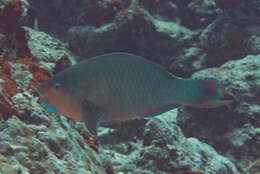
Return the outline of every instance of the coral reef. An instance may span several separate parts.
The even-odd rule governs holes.
[[[188,77],[195,71],[208,67],[219,66],[229,59],[238,59],[243,57],[258,50],[257,44],[258,37],[253,37],[258,29],[254,26],[257,19],[256,6],[254,2],[246,3],[246,8],[252,8],[251,12],[244,10],[240,12],[239,7],[235,8],[228,12],[217,9],[215,1],[194,1],[188,2],[178,1],[174,2],[160,1],[149,2],[144,0],[139,0],[131,3],[118,1],[97,1],[93,2],[101,8],[99,16],[106,16],[106,9],[113,8],[115,9],[113,14],[109,20],[101,20],[99,26],[86,23],[78,22],[67,30],[66,34],[66,38],[72,51],[83,57],[88,58],[84,55],[93,56],[107,52],[118,51],[125,51],[135,53],[151,59],[156,62],[168,67],[173,73],[181,76]],[[233,17],[233,14],[241,14]],[[186,53],[191,52],[192,56]],[[192,20],[189,19],[192,15]]]
[[[27,99],[31,98],[31,94],[23,93],[28,89],[34,89],[39,81],[45,80],[50,76],[48,71],[40,67],[39,62],[35,60],[31,53],[27,43],[26,35],[26,31],[20,26],[19,20],[22,16],[23,8],[20,0],[14,0],[6,2],[3,8],[0,9],[1,31],[3,32],[5,39],[2,39],[0,44],[10,46],[13,42],[15,43],[11,49],[3,46],[0,59],[1,65],[0,74],[3,81],[1,84],[2,90],[0,105],[1,111],[5,120],[14,114],[17,115],[18,111],[21,112],[19,108],[13,103],[12,98],[15,94],[20,93]],[[13,71],[18,68],[21,68],[21,72],[29,71],[32,77],[29,81],[23,81],[28,84],[19,85],[17,81],[17,77],[13,77]],[[21,74],[15,76],[23,76]],[[27,79],[30,76],[26,75]],[[24,80],[23,78],[19,80]]]
[[[247,169],[247,172],[250,174],[259,174],[260,172],[260,158],[258,158],[258,159],[251,163]]]
[[[65,51],[65,47],[50,36],[41,36],[45,42],[43,45],[43,40],[35,47],[37,43],[35,37],[40,34],[30,28],[22,27],[20,23],[24,9],[22,6],[22,1],[16,0],[12,0],[5,3],[0,10],[0,18],[1,22],[0,29],[1,34],[0,45],[0,87],[1,91],[0,96],[0,115],[1,119],[0,130],[1,138],[0,153],[1,173],[7,174],[18,173],[90,173],[102,174],[106,172],[96,154],[91,148],[97,149],[97,140],[85,135],[86,140],[78,133],[77,129],[70,130],[71,135],[65,135],[64,129],[59,129],[55,123],[48,118],[49,113],[43,113],[41,108],[35,104],[34,88],[41,82],[48,79],[51,73],[56,73],[71,65],[73,61],[70,57],[69,53]],[[65,129],[72,129],[71,127],[65,127]],[[45,53],[43,50],[49,50]]]
[[[14,116],[5,122],[0,124],[1,133],[0,134],[0,169],[1,173],[8,174],[22,173],[27,174],[31,173],[38,174],[46,173],[55,174],[84,174],[88,173],[95,174],[107,174],[102,162],[95,151],[88,146],[82,136],[80,136],[76,129],[72,128],[66,121],[60,123],[52,119],[56,117],[46,117],[48,114],[44,112],[43,113],[41,108],[34,107],[29,115],[25,123]],[[40,121],[40,124],[36,122],[33,123],[31,118],[36,116],[46,118],[44,122]]]
[[[208,110],[187,108],[181,109],[177,117],[178,123],[183,129],[184,134],[189,137],[196,137],[214,146],[215,149],[235,161],[242,171],[247,167],[244,163],[242,159],[256,159],[259,155],[259,137],[260,133],[259,124],[259,116],[260,112],[259,101],[259,89],[260,83],[259,79],[260,69],[259,55],[255,56],[252,55],[236,61],[230,61],[218,68],[214,68],[203,70],[194,74],[193,77],[202,79],[207,78],[216,79],[220,81],[237,97],[237,101],[230,106]]]
[[[111,163],[114,169],[115,173],[123,173],[125,174],[140,173],[144,174],[157,173],[165,174],[172,173],[179,171],[185,171],[189,170],[196,171],[203,173],[220,173],[224,174],[233,173],[239,173],[234,165],[226,158],[216,153],[214,149],[206,144],[199,141],[195,138],[185,138],[182,133],[180,128],[174,123],[164,118],[168,114],[173,117],[175,111],[171,111],[171,113],[166,113],[161,116],[161,118],[157,118],[146,120],[141,119],[126,121],[102,130],[99,135],[100,147],[99,151],[102,156],[111,156]]]
[[[178,0],[172,1],[158,0],[154,1],[146,0],[101,0],[91,1],[79,0],[75,1],[65,0],[1,0],[0,5],[0,140],[0,173],[8,174],[17,173],[27,174],[32,173],[58,173],[136,174],[149,174],[153,173],[168,174],[236,174],[243,173],[254,174],[259,173],[259,146],[260,142],[259,115],[260,111],[259,101],[260,95],[259,68],[260,39],[259,30],[259,0],[198,0],[188,1]],[[165,113],[158,117],[150,120],[142,119],[131,120],[117,124],[113,124],[99,129],[99,138],[90,136],[83,124],[57,115],[48,113],[35,103],[38,98],[34,90],[38,83],[76,63],[75,58],[79,61],[100,54],[114,51],[125,51],[140,55],[164,66],[171,72],[181,77],[207,78],[220,80],[237,98],[236,102],[230,105],[215,109],[183,108]],[[38,31],[31,29],[35,26],[33,21],[38,21]]]
[[[98,1],[92,1],[86,4],[85,7],[85,11],[83,11],[80,18],[79,19],[81,25],[87,24],[92,26],[99,27],[107,23],[116,22],[135,18],[135,19],[139,18],[143,15],[140,9],[139,2],[138,0],[131,1],[131,0],[124,1],[118,0],[111,0],[107,1],[105,0],[102,0]]]
[[[21,27],[20,22],[20,20],[24,11],[24,9],[22,6],[22,1],[20,0],[12,0],[5,3],[3,8],[1,9],[0,10],[0,17],[1,25],[0,23],[1,28],[0,32],[4,32],[2,33],[7,37],[5,40],[8,42],[7,40],[10,39],[14,39],[16,44],[17,49],[17,53],[15,53],[19,56],[29,56],[30,52],[27,43],[26,45],[27,41],[25,34],[25,30]],[[13,38],[9,38],[8,37],[13,37]],[[2,44],[6,44],[6,43],[2,43]]]

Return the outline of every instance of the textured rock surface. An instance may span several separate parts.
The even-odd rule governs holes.
[[[228,156],[238,163],[241,170],[245,169],[247,164],[246,161],[253,161],[257,158],[259,158],[260,153],[259,149],[260,145],[260,141],[259,137],[260,133],[260,90],[260,56],[252,56],[252,55],[240,60],[227,62],[219,68],[214,68],[203,70],[194,74],[193,78],[210,78],[219,80],[240,100],[231,105],[219,108],[204,110],[206,109],[197,109],[187,108],[181,109],[177,117],[178,123],[183,129],[185,135],[189,137],[197,137],[201,140],[210,144],[218,151]]]
[[[68,42],[70,49],[75,53],[81,56],[80,59],[89,57],[107,52],[118,51],[127,51],[141,55],[165,66],[172,72],[178,75],[187,77],[196,71],[208,67],[219,66],[228,60],[241,58],[248,54],[255,54],[259,52],[259,24],[258,15],[259,1],[255,0],[249,1],[239,0],[239,2],[229,0],[225,3],[221,0],[168,1],[160,0],[151,2],[148,0],[129,0],[125,1],[115,0],[84,1],[70,2],[70,8],[67,7],[68,1],[62,0],[45,3],[38,1],[30,1],[32,6],[36,11],[33,16],[40,19],[39,25],[45,31],[57,33],[61,38],[65,38]],[[61,13],[62,9],[66,13]],[[50,19],[50,16],[56,17]]]
[[[24,19],[23,12],[27,12],[23,4],[27,1],[12,0],[7,2],[0,9],[0,31],[1,35],[0,44],[0,133],[0,174],[32,174],[55,173],[84,174],[88,173],[103,174],[107,173],[104,167],[108,168],[105,162],[99,158],[97,152],[93,150],[76,128],[80,127],[83,132],[83,124],[76,124],[75,128],[70,126],[67,120],[48,113],[35,103],[37,97],[34,96],[34,88],[40,82],[47,79],[50,75],[65,68],[73,62],[62,43],[46,34],[35,31],[27,27],[23,28],[19,23]]]
[[[63,67],[60,71],[66,68],[71,65],[75,64],[75,61],[68,50],[66,48],[65,44],[58,40],[43,32],[40,32],[32,29],[28,27],[24,27],[27,32],[28,41],[28,45],[33,56],[41,63],[41,67],[45,69],[49,70],[49,72],[53,73],[58,61],[61,59],[66,59],[68,65],[67,67]]]
[[[249,54],[259,55],[259,0],[197,0],[187,1],[179,0],[171,1],[159,0],[155,1],[145,0],[100,0],[94,1],[78,0],[74,1],[68,0],[2,0],[0,4],[0,137],[0,173],[6,174],[19,173],[96,173],[100,174],[107,173],[112,174],[114,167],[115,173],[148,174],[152,173],[173,174],[177,171],[190,170],[213,174],[235,174],[239,173],[227,157],[238,166],[241,172],[258,173],[259,169],[260,130],[259,115],[260,110],[259,73],[260,56],[250,56],[238,61],[225,62],[232,59],[239,59]],[[133,120],[110,126],[110,128],[100,128],[100,154],[89,148],[97,145],[89,142],[89,137],[83,134],[79,134],[77,130],[84,130],[84,126],[80,123],[72,121],[68,122],[65,118],[51,115],[38,106],[32,103],[38,99],[34,96],[33,88],[41,81],[75,63],[65,44],[54,37],[68,41],[68,46],[73,53],[81,56],[78,60],[111,51],[127,51],[143,56],[161,64],[176,75],[187,77],[196,71],[209,67],[224,65],[219,68],[208,69],[194,74],[195,79],[209,77],[221,81],[241,100],[231,105],[214,109],[198,109],[184,108],[179,110],[178,121],[184,132],[177,126],[175,118],[177,110],[166,113],[162,116],[151,120]],[[211,146],[215,148],[218,152],[226,157],[219,155]],[[25,24],[30,27],[21,27]],[[197,138],[184,138],[192,136]]]
[[[61,122],[57,121],[55,115],[50,115],[35,106],[25,121],[21,121],[15,116],[0,124],[0,168],[0,172],[4,174],[17,174],[15,173],[27,174],[31,173],[38,174],[48,173],[63,174],[67,173],[80,174],[92,173],[95,174],[105,174],[106,172],[100,159],[95,151],[88,146],[82,136],[79,135],[78,131],[65,121],[66,124],[61,124]]]
[[[158,17],[151,15],[146,9],[136,6],[140,11],[141,14],[136,17],[133,13],[133,18],[130,12],[125,16],[121,17],[119,21],[115,21],[110,23],[106,23],[98,27],[96,27],[89,25],[79,25],[71,27],[66,34],[66,40],[68,41],[70,49],[78,54],[83,58],[87,58],[99,54],[116,51],[124,51],[134,53],[140,55],[166,66],[175,71],[179,75],[185,71],[193,70],[202,67],[199,62],[195,65],[192,64],[184,70],[182,64],[183,64],[188,62],[198,54],[203,55],[198,47],[194,42],[197,32],[191,30],[175,21],[164,20]],[[186,52],[191,52],[190,47],[195,47],[195,51],[190,54]],[[181,60],[178,60],[183,57],[183,53],[181,49],[185,50],[185,57]],[[195,59],[199,61],[201,59]]]
[[[180,128],[174,123],[174,120],[168,121],[167,115],[174,117],[175,111],[171,111],[164,114],[159,117],[147,120],[139,119],[141,120],[132,120],[115,125],[114,129],[103,129],[100,135],[100,145],[101,151],[99,152],[107,156],[111,156],[111,163],[116,173],[133,174],[142,174],[159,173],[164,174],[173,173],[177,171],[186,170],[198,171],[202,173],[217,173],[228,174],[230,173],[235,174],[239,173],[233,163],[232,163],[226,158],[218,154],[213,148],[206,144],[199,141],[195,138],[185,138],[182,133]]]

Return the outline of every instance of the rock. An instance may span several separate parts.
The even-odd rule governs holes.
[[[258,157],[260,154],[259,148],[260,146],[260,141],[259,137],[260,133],[260,128],[258,127],[253,126],[249,124],[246,124],[242,126],[244,127],[238,128],[236,128],[229,132],[224,135],[223,139],[224,139],[229,143],[231,144],[231,147],[233,147],[238,150],[236,151],[237,153],[239,149],[239,154],[245,156],[249,155],[251,156]],[[231,149],[226,151],[229,153],[229,156],[237,156],[234,154],[232,154],[234,150],[233,149],[231,150]]]
[[[259,22],[258,18],[259,4],[258,0],[247,1],[239,0],[235,5],[233,0],[201,0],[185,1],[181,0],[169,1],[159,0],[155,1],[141,0],[101,0],[95,1],[45,0],[2,0],[0,4],[0,144],[0,173],[96,173],[101,174],[106,173],[113,174],[114,170],[118,173],[144,174],[157,173],[167,174],[190,170],[195,172],[225,174],[239,173],[234,165],[227,158],[220,155],[210,146],[200,141],[208,143],[214,147],[218,152],[230,158],[239,168],[241,173],[247,171],[252,173],[258,170],[259,146],[259,70],[259,38]],[[237,96],[241,101],[225,107],[213,109],[195,109],[187,108],[179,109],[178,122],[186,136],[192,136],[197,138],[186,138],[176,123],[176,110],[150,120],[132,120],[100,128],[100,154],[88,147],[97,145],[82,139],[86,135],[77,132],[86,130],[83,124],[75,121],[69,121],[64,117],[49,113],[41,108],[35,103],[37,99],[34,95],[34,88],[51,75],[63,70],[76,62],[70,52],[66,49],[67,45],[73,53],[77,55],[77,60],[81,60],[107,52],[125,51],[140,55],[164,66],[171,72],[179,76],[188,77],[195,71],[224,64],[221,68],[213,68],[198,72],[192,77],[197,78],[208,77],[221,80],[225,86]],[[239,59],[248,54],[255,54],[238,61],[225,62],[231,59]]]
[[[27,37],[24,39],[18,39],[14,36],[18,33],[12,33],[14,34],[7,33],[7,38],[10,39],[5,40],[2,47],[3,51],[1,55],[0,63],[0,75],[3,81],[0,81],[1,91],[3,91],[3,95],[0,96],[1,100],[0,105],[0,112],[1,110],[5,119],[13,115],[17,115],[19,118],[23,119],[24,114],[26,115],[28,105],[24,105],[16,102],[17,98],[17,94],[21,94],[26,100],[30,100],[34,97],[33,95],[34,89],[39,83],[47,79],[51,74],[56,73],[62,70],[75,63],[75,61],[62,43],[48,35],[34,30],[27,27],[22,28],[21,26],[17,26],[21,32],[25,32],[19,38]],[[18,42],[18,43],[12,46],[13,41]],[[28,50],[25,52],[21,50]],[[25,47],[26,49],[22,48]]]
[[[186,78],[190,77],[190,74],[196,70],[199,70],[204,68],[206,64],[205,63],[207,56],[207,55],[204,51],[204,50],[198,47],[191,47],[189,48],[185,48],[184,47],[183,52],[181,55],[177,56],[176,61],[174,61],[170,64],[169,69],[172,73],[184,78]]]
[[[246,28],[253,26],[259,27],[257,11],[258,2],[255,0],[249,2],[241,0],[234,4],[234,0],[228,0],[225,4],[223,0],[203,0],[185,1],[177,0],[173,2],[159,0],[152,2],[148,0],[129,0],[125,1],[113,0],[86,1],[80,0],[77,3],[66,0],[61,0],[45,3],[37,1],[30,1],[32,7],[35,11],[32,16],[36,16],[38,20],[41,29],[50,33],[54,33],[63,40],[67,40],[70,49],[75,53],[80,56],[79,60],[102,54],[102,53],[124,51],[137,54],[161,64],[176,75],[188,77],[193,73],[198,70],[209,67],[219,66],[228,60],[241,58],[248,54],[253,54],[257,48],[255,40],[251,38],[253,34]],[[191,47],[201,51],[194,51],[193,57],[188,57],[186,53]],[[68,2],[70,7],[67,6]]]
[[[29,26],[31,28],[35,28],[35,22],[37,19],[38,23],[38,27],[40,31],[44,31],[50,34],[61,34],[69,28],[72,24],[75,25],[75,22],[78,21],[78,18],[85,9],[86,7],[86,3],[89,1],[81,0],[77,1],[63,0],[54,0],[56,1],[49,0],[45,1],[37,0],[29,0],[30,6],[28,13],[28,19],[25,26]]]
[[[51,126],[51,121],[53,121],[53,119],[51,119],[48,117],[49,113],[45,110],[42,109],[44,108],[42,108],[37,104],[33,102],[32,101],[32,106],[30,108],[31,112],[26,116],[25,121],[28,120],[29,120],[29,122],[35,125],[44,125],[48,127]]]
[[[260,159],[259,157],[256,161],[252,162],[248,168],[247,167],[247,172],[251,174],[259,174],[260,172]]]
[[[132,7],[126,8],[128,12],[126,17],[117,21],[104,22],[102,25],[95,26],[87,25],[76,25],[71,27],[66,34],[66,39],[69,44],[69,49],[81,57],[79,60],[102,54],[102,53],[123,51],[137,54],[165,66],[175,74],[183,76],[187,76],[197,69],[203,68],[205,64],[200,63],[205,56],[202,51],[194,51],[190,57],[181,51],[180,48],[189,50],[192,45],[196,50],[200,50],[193,41],[196,40],[198,32],[191,30],[185,26],[181,25],[178,21],[170,21],[152,14],[148,9],[142,7],[145,2],[140,1],[139,5],[135,5],[139,10],[141,14],[137,17],[134,12],[130,12]],[[194,65],[189,61],[196,62]]]
[[[67,33],[66,36],[71,50],[81,56],[80,60],[84,58],[84,59],[104,53],[121,51],[134,53],[166,66],[173,64],[177,67],[184,58],[191,60],[191,57],[186,58],[182,53],[178,53],[180,47],[186,48],[193,43],[192,41],[196,33],[176,23],[157,19],[147,13],[147,17],[136,20],[129,20],[124,22],[107,24],[97,28],[90,26],[79,26],[71,27]],[[194,66],[193,69],[185,67],[184,68],[179,66],[178,69],[171,68],[172,71],[178,75],[188,73],[183,73],[186,69],[189,73],[198,67]],[[197,59],[195,60],[200,60],[194,53],[192,57]],[[150,44],[154,40],[158,41],[156,43]],[[177,54],[178,56],[173,56]]]
[[[101,27],[97,29],[95,27],[89,26],[76,26],[72,27],[68,30],[67,37],[67,41],[68,39],[70,49],[74,52],[76,52],[80,55],[83,55],[87,53],[93,56],[97,54],[95,53],[98,52],[102,53],[107,52],[107,48],[111,48],[111,43],[115,42],[115,31],[117,30],[116,25],[112,24],[108,24]],[[97,49],[96,45],[100,45]],[[94,53],[94,49],[95,47],[95,51]]]
[[[0,132],[0,171],[11,174],[19,171],[24,174],[31,173],[39,174],[44,173],[60,173],[64,174],[69,173],[86,173],[90,172],[94,174],[105,174],[106,172],[103,167],[102,162],[97,153],[88,146],[79,134],[76,129],[72,128],[71,126],[66,129],[62,128],[59,123],[51,122],[48,126],[38,124],[36,125],[28,119],[27,124],[13,116],[5,122],[6,126]]]
[[[199,141],[195,138],[185,138],[182,133],[181,129],[174,123],[166,121],[168,119],[161,118],[157,118],[149,119],[145,122],[141,122],[142,119],[132,120],[120,123],[121,125],[114,129],[114,131],[103,131],[100,136],[100,153],[106,156],[108,155],[112,157],[111,160],[112,165],[116,173],[132,174],[135,173],[145,174],[152,173],[158,173],[165,174],[182,170],[187,170],[198,171],[202,173],[232,173],[236,174],[239,173],[233,163],[232,163],[226,158],[218,154],[213,148],[206,144]]]
[[[6,2],[4,6],[0,8],[0,32],[3,33],[0,37],[0,130],[0,173],[9,174],[27,174],[31,173],[40,174],[44,173],[81,174],[91,173],[92,174],[107,174],[106,167],[111,174],[113,174],[113,170],[109,164],[100,159],[96,151],[92,149],[88,143],[78,131],[77,129],[71,126],[66,119],[58,119],[57,115],[51,115],[36,104],[37,97],[35,95],[34,89],[39,83],[47,79],[52,74],[62,70],[73,64],[73,60],[62,43],[47,34],[41,33],[30,28],[21,26],[19,21],[23,19],[23,12],[27,12],[23,5],[25,1],[15,0],[11,0]]]
[[[222,10],[218,11],[218,17],[210,24],[204,29],[199,38],[203,47],[204,47],[206,51],[211,53],[212,62],[216,59],[220,60],[217,66],[223,64],[226,60],[235,59],[240,59],[244,57],[249,54],[255,54],[255,48],[251,44],[255,45],[253,37],[257,32],[259,36],[259,23],[257,19],[258,17],[259,6],[259,2],[255,1],[251,1],[239,0],[238,1],[230,0],[225,1],[221,0],[216,0],[216,6]]]
[[[0,154],[0,164],[1,162],[0,172],[4,174],[18,174],[16,173],[25,174],[30,174],[30,172],[24,167],[20,164],[16,162],[12,161],[4,156]]]
[[[206,27],[207,28],[202,31],[199,37],[200,42],[202,47],[209,53],[207,54],[211,56],[207,58],[207,59],[205,63],[208,64],[216,66],[220,66],[221,65],[228,60],[233,59],[238,59],[244,57],[246,54],[244,47],[245,49],[245,43],[248,38],[246,32],[232,24],[231,19],[230,19],[226,17],[220,17]],[[218,59],[218,61],[214,60]]]
[[[18,109],[19,107],[20,114],[22,114],[25,110],[29,104],[29,102],[27,98],[21,93],[19,93],[15,94],[12,98],[13,103]]]
[[[14,79],[14,80],[17,84],[19,88],[23,89],[27,89],[29,85],[30,79],[34,78],[33,77],[27,65],[22,64],[18,63],[10,62],[11,67],[12,65],[11,72],[11,78]]]
[[[252,35],[248,40],[246,44],[247,44],[247,47],[245,47],[249,50],[247,51],[255,55],[260,54],[260,37],[259,33],[257,37],[257,35]],[[260,31],[259,29],[258,31]]]
[[[141,0],[140,2],[144,7],[144,8],[148,10],[151,15],[161,15],[167,17],[168,19],[175,20],[180,20],[179,18],[181,17],[180,13],[180,9],[177,3],[177,2],[160,1],[152,1],[152,2],[148,0]]]
[[[30,49],[31,54],[40,62],[41,66],[42,67],[53,73],[54,68],[55,72],[60,71],[71,65],[76,63],[73,57],[70,52],[66,49],[65,44],[64,44],[60,41],[43,32],[40,32],[32,29],[28,27],[23,28],[26,30],[28,38],[28,45]],[[58,68],[57,66],[58,62],[62,60],[65,59],[67,65],[62,68],[59,68],[63,66],[62,63]]]
[[[255,56],[251,55],[240,60],[230,61],[218,68],[212,68],[200,71],[194,74],[192,77],[201,79],[206,78],[215,79],[221,82],[230,91],[234,94],[238,101],[229,105],[217,108],[210,109],[186,108],[180,109],[177,117],[178,123],[181,127],[185,135],[189,137],[196,137],[205,142],[211,145],[219,152],[231,158],[239,167],[242,172],[247,166],[245,166],[244,160],[248,160],[252,161],[258,157],[259,153],[259,131],[260,119],[259,121],[260,109],[260,92],[259,94],[260,84],[259,78],[260,70],[260,55]]]
[[[217,11],[215,1],[213,0],[205,0],[207,1],[199,0],[194,0],[196,1],[191,1],[185,7],[185,2],[179,1],[180,5],[181,5],[183,10],[180,10],[180,17],[182,22],[183,20],[183,25],[184,25],[190,29],[194,30],[199,29],[203,29],[208,25],[215,19],[219,16],[217,16]],[[190,20],[190,17],[193,16],[192,19],[194,20]]]

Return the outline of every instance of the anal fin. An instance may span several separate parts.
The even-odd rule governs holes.
[[[118,120],[111,120],[113,121],[100,122],[100,124],[98,125],[105,127],[115,123],[121,122]]]
[[[86,126],[89,131],[89,133],[95,136],[97,135],[97,128],[101,119],[102,119],[105,113],[105,111],[101,108],[92,102],[88,100],[83,100],[82,105],[82,114],[83,120]]]
[[[146,114],[144,117],[147,118],[152,118],[164,113],[169,111],[173,109],[179,108],[181,105],[179,104],[169,104],[171,105],[166,105],[151,112]]]

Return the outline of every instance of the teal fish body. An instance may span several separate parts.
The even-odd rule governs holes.
[[[80,121],[84,121],[90,133],[96,135],[96,130],[99,122],[106,122],[116,120],[118,121],[130,119],[139,116],[147,116],[184,105],[208,107],[222,105],[232,102],[232,97],[228,99],[223,96],[232,96],[220,85],[214,82],[200,80],[184,79],[177,77],[166,71],[161,67],[141,57],[127,53],[112,53],[99,56],[85,60],[57,74],[41,84],[37,89],[41,95],[47,99],[47,103],[44,104],[48,110],[54,111],[66,116]]]

